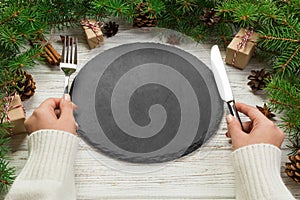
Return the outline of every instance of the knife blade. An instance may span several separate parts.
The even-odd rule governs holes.
[[[230,114],[232,115],[238,119],[241,125],[242,129],[243,129],[242,123],[235,105],[235,100],[234,100],[232,91],[230,85],[225,68],[221,55],[220,51],[217,45],[214,45],[211,49],[211,66],[212,70],[219,93],[222,99],[227,103],[229,110]]]

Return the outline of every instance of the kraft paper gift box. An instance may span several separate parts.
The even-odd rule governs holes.
[[[95,48],[101,45],[104,41],[103,34],[101,30],[101,29],[96,21],[97,20],[90,19],[86,19],[81,21],[81,24],[86,36],[87,41],[90,48],[91,49]]]
[[[230,65],[237,67],[237,68],[244,69],[250,60],[253,54],[255,49],[256,43],[259,37],[258,33],[253,32],[245,43],[245,46],[239,49],[238,50],[238,46],[242,41],[246,34],[246,31],[250,31],[248,30],[244,28],[240,29],[226,49],[226,55],[225,62]]]
[[[15,96],[10,96],[11,100],[9,104],[7,115],[6,119],[4,119],[4,123],[8,121],[8,118],[10,122],[13,126],[12,130],[10,130],[11,134],[16,134],[25,133],[26,131],[24,124],[25,119],[26,117],[25,113],[20,96],[18,95],[13,95]]]

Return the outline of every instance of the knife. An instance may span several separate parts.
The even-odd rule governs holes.
[[[232,115],[238,119],[241,125],[242,129],[243,129],[242,123],[237,110],[236,109],[232,91],[229,82],[220,51],[217,45],[214,45],[211,49],[211,64],[212,70],[219,93],[221,97],[227,104],[231,115]]]

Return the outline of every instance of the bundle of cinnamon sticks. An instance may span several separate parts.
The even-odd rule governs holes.
[[[44,47],[45,53],[43,54],[47,61],[50,65],[59,65],[59,64],[61,60],[61,56],[53,47],[50,43],[46,43]]]

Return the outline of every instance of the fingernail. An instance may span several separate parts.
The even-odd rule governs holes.
[[[78,108],[78,106],[76,104],[72,103],[73,109],[73,110],[77,110]]]
[[[231,123],[233,120],[233,116],[230,114],[229,113],[226,117],[226,119],[227,123]]]
[[[225,134],[228,139],[229,137],[229,132],[225,132],[227,133]]]
[[[70,95],[68,94],[64,94],[63,97],[64,100],[66,101],[70,101]]]

